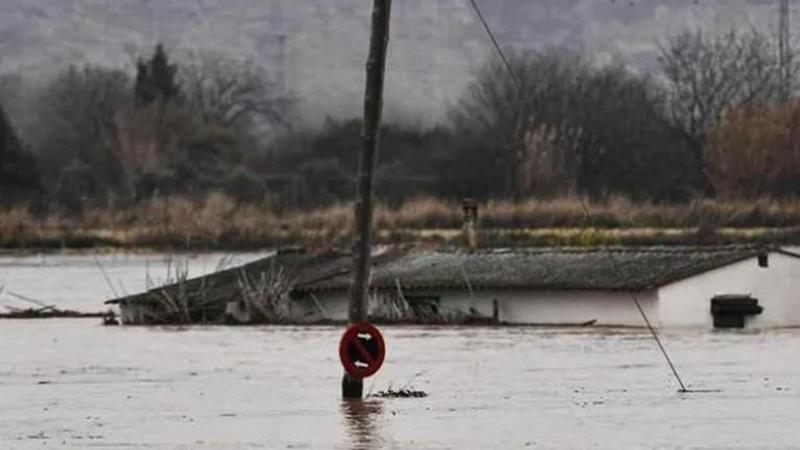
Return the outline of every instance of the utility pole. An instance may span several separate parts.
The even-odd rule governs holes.
[[[353,277],[350,289],[349,320],[352,324],[368,322],[368,284],[370,276],[371,236],[373,209],[373,178],[376,155],[378,149],[383,99],[386,59],[388,48],[391,10],[391,0],[374,0],[373,6],[371,35],[369,55],[366,67],[366,84],[362,138],[362,145],[359,161],[359,169],[357,181],[357,196],[355,206],[356,235],[353,244]],[[363,379],[353,377],[345,373],[342,382],[342,394],[345,399],[360,399],[363,394]]]
[[[790,15],[789,0],[780,0],[779,11],[779,49],[780,81],[780,93],[782,101],[787,101],[791,95],[793,89],[792,82],[792,55],[790,39]]]

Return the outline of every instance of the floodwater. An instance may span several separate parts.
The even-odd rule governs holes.
[[[49,321],[8,321],[0,324],[0,449],[84,448],[123,449],[389,449],[590,448],[749,448],[782,449],[800,446],[800,364],[800,331],[775,331],[755,333],[668,332],[662,337],[687,385],[711,391],[682,395],[651,338],[642,331],[515,328],[448,328],[396,327],[384,329],[389,351],[384,369],[366,385],[374,390],[408,386],[428,392],[428,398],[377,400],[348,404],[339,400],[341,369],[335,352],[341,329],[324,327],[192,328],[187,329],[103,327],[94,320],[57,320]]]
[[[191,277],[204,275],[224,268],[234,267],[268,255],[268,251],[245,253],[187,253],[165,254],[135,253],[102,253],[98,254],[80,253],[67,254],[51,253],[24,255],[0,255],[0,312],[7,306],[29,308],[36,305],[24,299],[33,300],[61,308],[83,312],[99,312],[105,309],[103,302],[116,297],[141,292],[169,281],[175,281],[177,277],[186,274]]]
[[[336,351],[341,327],[199,327],[185,328],[102,327],[97,320],[0,321],[0,449],[410,449],[564,449],[633,449],[800,448],[800,330],[752,332],[666,331],[661,336],[687,386],[703,392],[683,394],[651,337],[645,330],[581,329],[385,327],[388,354],[384,368],[366,384],[368,390],[409,387],[428,392],[427,398],[377,400],[349,403],[340,401],[341,369]],[[50,262],[33,268],[2,258],[0,283],[15,292],[65,306],[95,311],[109,289],[90,255],[67,261],[51,256]],[[117,262],[104,261],[109,278],[133,292],[144,271],[142,256],[117,256]],[[198,256],[193,270],[202,271],[201,259],[213,271],[216,257]]]

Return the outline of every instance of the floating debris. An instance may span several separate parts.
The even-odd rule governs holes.
[[[0,286],[0,303],[4,303],[5,312],[0,311],[0,319],[41,319],[64,318],[97,318],[104,317],[104,313],[87,313],[69,310],[63,310],[58,308],[54,305],[48,305],[41,301],[8,291],[2,286]],[[4,301],[4,296],[11,298],[18,302],[24,302],[33,305],[26,308],[13,306]]]
[[[424,398],[428,396],[427,392],[409,389],[401,389],[396,391],[390,388],[384,391],[380,391],[369,396],[379,398]]]
[[[49,307],[20,309],[8,307],[9,312],[0,313],[0,319],[42,319],[65,318],[100,318],[105,317],[105,313],[86,313],[69,310],[61,310],[49,305]]]
[[[107,313],[103,316],[103,325],[106,326],[116,326],[121,325],[119,321],[116,317],[116,315],[113,310],[109,309]]]

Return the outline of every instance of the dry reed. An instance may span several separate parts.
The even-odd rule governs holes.
[[[353,229],[353,216],[351,204],[338,204],[311,210],[279,211],[264,205],[241,203],[221,194],[212,194],[202,198],[175,197],[156,199],[123,209],[95,208],[73,216],[57,215],[38,217],[23,206],[0,210],[0,247],[97,245],[155,247],[243,247],[268,246],[291,243],[309,245],[339,245],[349,240]],[[603,202],[593,202],[573,197],[548,200],[531,199],[519,202],[490,201],[480,205],[479,227],[483,230],[510,231],[571,228],[604,230],[651,229],[656,233],[660,230],[701,228],[714,230],[723,228],[746,229],[764,228],[783,229],[800,226],[800,202],[795,199],[719,200],[702,199],[683,204],[667,205],[632,201],[619,197]],[[462,225],[461,203],[430,198],[418,198],[396,207],[378,206],[375,212],[375,226],[388,240],[407,240],[432,231],[460,230]]]

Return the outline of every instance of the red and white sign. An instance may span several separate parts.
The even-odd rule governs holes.
[[[382,366],[385,356],[385,343],[379,330],[368,322],[354,325],[347,329],[340,341],[339,350],[340,359],[347,373],[354,378],[366,378],[375,374]]]

